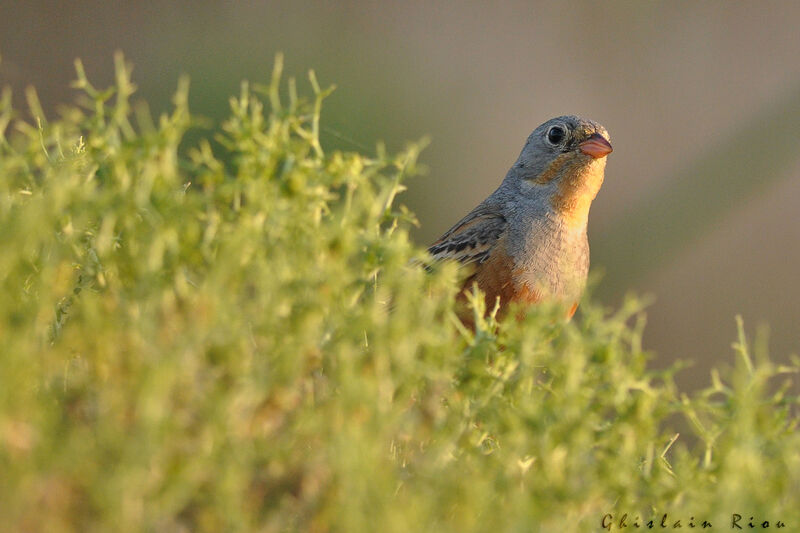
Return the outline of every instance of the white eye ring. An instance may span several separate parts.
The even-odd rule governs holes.
[[[567,133],[565,128],[561,125],[552,125],[548,130],[546,134],[546,138],[547,142],[554,146],[558,146],[567,137]]]

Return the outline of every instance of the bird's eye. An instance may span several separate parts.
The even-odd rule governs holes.
[[[553,145],[558,145],[563,141],[566,136],[566,131],[562,126],[556,125],[550,128],[547,133],[547,141]]]

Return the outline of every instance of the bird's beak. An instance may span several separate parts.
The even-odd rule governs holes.
[[[611,144],[603,136],[598,133],[593,133],[584,141],[579,144],[580,151],[588,155],[596,159],[604,157],[613,151]]]

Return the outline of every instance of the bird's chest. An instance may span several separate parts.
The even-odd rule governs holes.
[[[518,247],[511,253],[515,258],[513,282],[520,290],[535,293],[539,298],[563,301],[570,303],[578,301],[585,286],[589,263],[589,247],[584,227],[579,232],[558,223],[536,225],[527,235],[516,242],[512,240],[509,245]]]

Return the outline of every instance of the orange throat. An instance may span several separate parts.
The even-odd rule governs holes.
[[[585,226],[588,220],[588,215],[591,204],[603,183],[606,158],[592,159],[587,165],[580,165],[575,169],[567,170],[558,182],[556,193],[551,197],[550,202],[555,211],[561,215],[570,227],[576,227]]]

